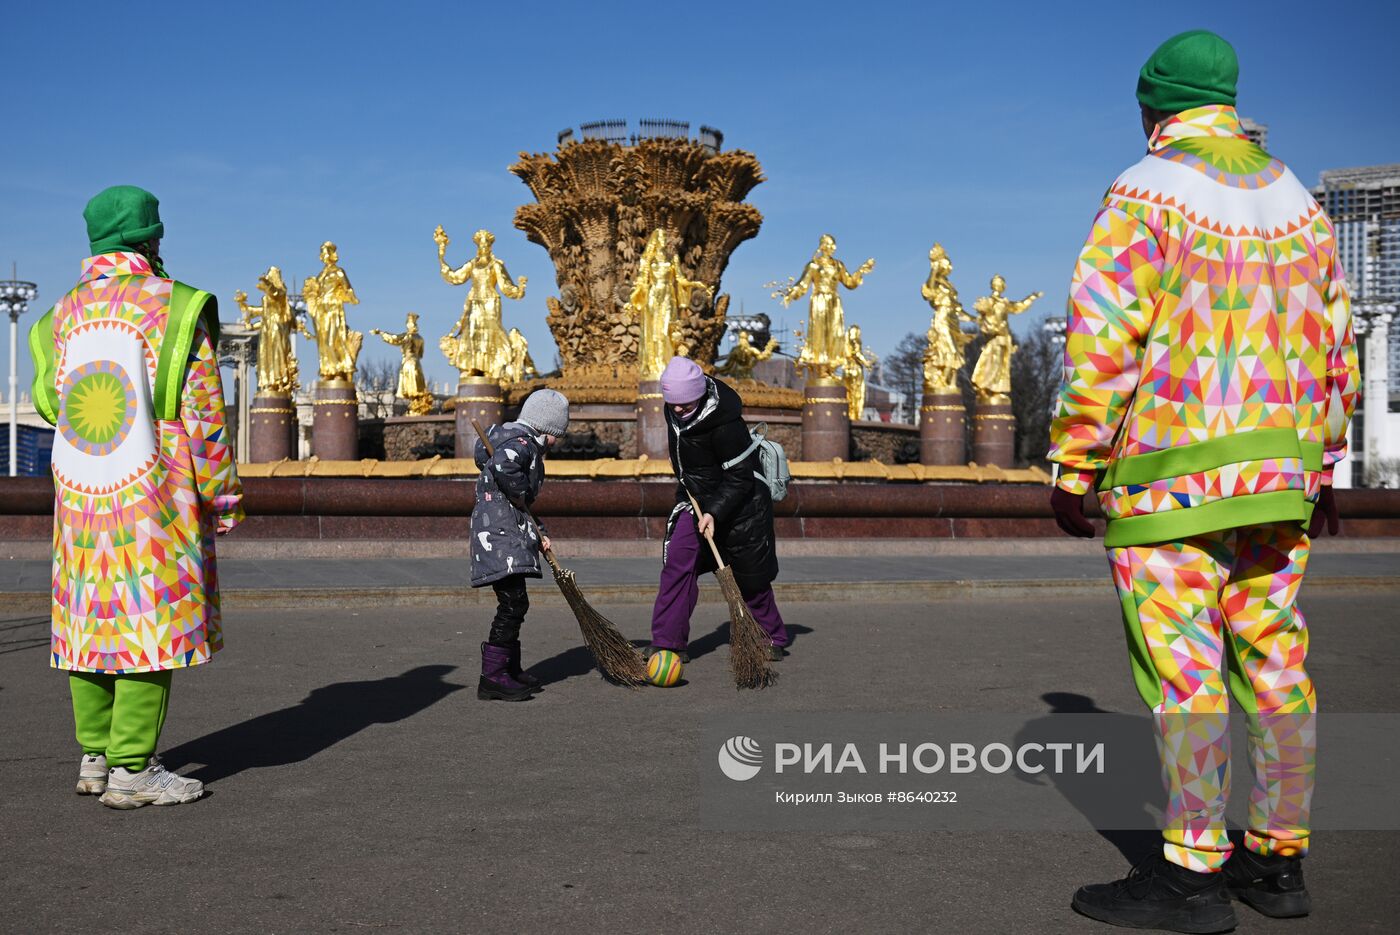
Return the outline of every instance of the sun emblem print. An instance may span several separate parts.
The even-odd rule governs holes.
[[[75,368],[67,377],[61,391],[63,406],[59,426],[65,438],[77,449],[93,456],[106,455],[119,447],[131,431],[137,411],[137,402],[134,386],[123,368],[114,361],[93,361]]]

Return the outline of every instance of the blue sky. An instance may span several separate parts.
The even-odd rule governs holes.
[[[506,303],[507,325],[523,329],[542,368],[555,358],[544,317],[554,275],[546,253],[512,227],[513,212],[530,193],[507,169],[520,151],[552,151],[557,130],[592,119],[669,117],[721,128],[726,146],[755,152],[768,178],[749,198],[767,217],[758,237],[736,249],[721,286],[738,305],[798,324],[802,314],[772,301],[763,283],[797,274],[825,231],[851,266],[872,255],[879,265],[845,307],[878,354],[928,321],[918,292],[935,239],[951,252],[959,291],[969,303],[998,271],[1017,295],[1041,288],[1047,296],[1027,318],[1062,308],[1071,265],[1103,190],[1144,148],[1133,92],[1138,67],[1160,41],[1185,28],[1214,28],[1235,44],[1241,58],[1240,111],[1270,126],[1270,147],[1310,186],[1323,168],[1400,161],[1399,80],[1390,49],[1400,18],[1393,4],[1351,2],[1126,4],[870,3],[857,4],[671,3],[468,3],[12,4],[5,17],[6,144],[0,153],[0,262],[40,285],[43,308],[71,286],[87,247],[80,213],[87,198],[108,184],[137,183],[158,193],[167,230],[163,252],[172,275],[218,294],[229,318],[235,289],[249,290],[270,263],[299,278],[315,272],[318,244],[333,239],[363,304],[350,312],[354,328],[400,327],[405,311],[419,312],[431,345],[424,362],[433,381],[455,377],[434,344],[459,315],[464,293],[439,279],[431,232],[441,222],[453,237],[449,260],[464,261],[474,229],[490,227],[511,273],[531,278],[526,300]],[[361,358],[397,356],[375,341]]]

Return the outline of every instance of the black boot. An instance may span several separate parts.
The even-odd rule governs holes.
[[[654,645],[648,645],[643,654],[645,659],[648,660],[658,651],[667,650],[676,653],[683,664],[689,664],[690,658],[688,650],[682,649],[670,649],[667,647],[659,647]]]
[[[1137,865],[1124,880],[1082,887],[1073,895],[1072,908],[1088,917],[1115,925],[1138,928],[1157,928],[1186,933],[1223,933],[1235,928],[1236,921],[1223,873],[1199,873],[1170,863],[1160,853]]]
[[[1290,918],[1307,916],[1311,909],[1310,896],[1305,886],[1301,865],[1302,857],[1262,856],[1241,847],[1235,849],[1224,871],[1227,887],[1233,896],[1264,915],[1273,918]]]
[[[544,690],[540,679],[523,671],[521,665],[521,642],[517,639],[508,644],[509,655],[508,672],[515,681],[524,685],[535,693]]]
[[[481,644],[482,652],[482,672],[478,688],[478,698],[484,700],[524,701],[530,699],[534,693],[524,685],[514,680],[508,673],[509,652],[506,647],[496,646],[488,642]]]

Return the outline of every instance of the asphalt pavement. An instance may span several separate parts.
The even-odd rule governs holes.
[[[524,629],[525,663],[549,684],[542,696],[523,704],[480,703],[473,692],[489,613],[482,607],[291,607],[228,612],[227,647],[210,665],[176,675],[163,747],[168,765],[206,781],[210,795],[193,805],[118,813],[72,793],[77,757],[64,676],[46,667],[47,619],[13,614],[0,619],[0,709],[4,715],[0,810],[0,931],[37,935],[118,929],[126,933],[519,932],[1103,932],[1068,908],[1075,886],[1117,877],[1154,839],[1092,832],[709,832],[697,805],[705,718],[827,712],[911,713],[1012,712],[1036,717],[1067,696],[1102,711],[1138,713],[1115,600],[1099,564],[1099,591],[1026,590],[905,602],[819,600],[787,603],[783,612],[797,639],[776,686],[764,692],[735,692],[727,672],[722,606],[704,604],[697,613],[683,686],[629,691],[598,679],[567,610],[547,603],[532,610]],[[1398,584],[1355,589],[1304,585],[1312,636],[1310,667],[1327,711],[1400,713]],[[1391,881],[1400,832],[1319,832],[1306,868],[1316,907],[1312,919],[1273,924],[1240,906],[1240,933],[1394,932],[1400,897]],[[646,637],[649,610],[638,602],[600,605],[630,638]]]
[[[867,554],[783,556],[775,591],[782,600],[934,600],[957,597],[973,590],[1013,596],[1027,591],[1076,591],[1088,596],[1108,586],[1108,568],[1102,548],[1075,554],[1035,554],[1033,539],[1022,552],[1010,545],[999,555],[909,555],[889,552],[878,540],[870,542]],[[329,558],[219,559],[219,578],[226,608],[241,609],[295,605],[327,609],[347,604],[457,607],[495,603],[490,589],[471,589],[466,557],[341,559]],[[564,558],[590,599],[617,604],[652,604],[661,566],[659,551],[644,556]],[[1307,578],[1316,588],[1386,588],[1400,581],[1400,544],[1387,541],[1385,550],[1352,553],[1322,552],[1311,557]],[[44,613],[52,575],[50,561],[41,559],[0,560],[0,613]],[[532,597],[538,606],[563,603],[557,591],[548,586],[537,588]],[[720,602],[719,590],[708,582],[702,589],[702,601]]]

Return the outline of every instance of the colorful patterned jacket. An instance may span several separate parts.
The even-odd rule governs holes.
[[[242,517],[241,490],[227,436],[221,384],[215,352],[218,330],[216,301],[208,294],[153,274],[148,261],[135,253],[117,252],[85,259],[81,279],[30,332],[30,344],[35,364],[34,400],[40,413],[56,427],[53,454],[55,508],[51,665],[66,670],[123,674],[164,670],[204,663],[221,647],[220,610],[214,554],[215,529],[230,530]]]
[[[1243,136],[1234,107],[1214,105],[1186,111],[1164,123],[1143,160],[1123,174],[1110,188],[1077,263],[1071,285],[1065,352],[1065,378],[1051,435],[1050,459],[1060,465],[1058,486],[1077,494],[1095,486],[1109,524],[1104,544],[1110,547],[1176,539],[1214,530],[1275,521],[1306,520],[1334,465],[1346,452],[1346,431],[1357,398],[1358,376],[1349,302],[1331,223],[1315,200],[1286,167]]]

